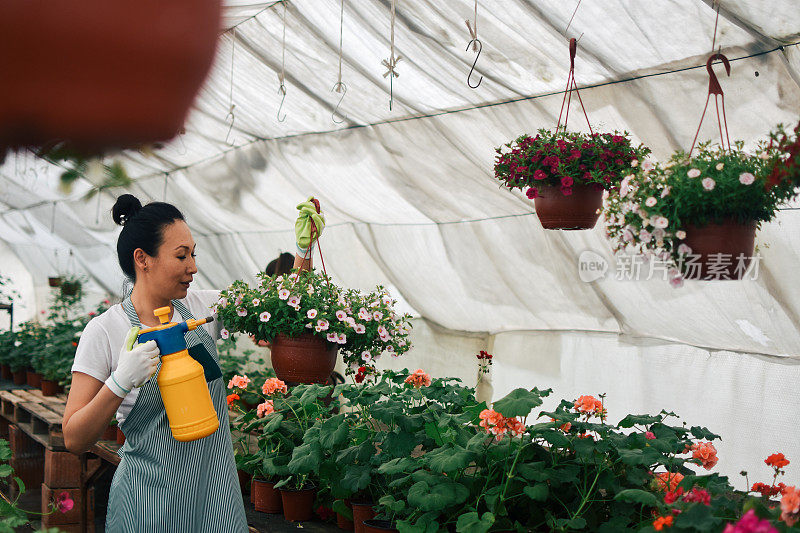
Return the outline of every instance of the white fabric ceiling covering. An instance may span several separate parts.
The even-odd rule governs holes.
[[[756,237],[762,259],[757,281],[692,283],[675,290],[662,280],[618,281],[601,225],[587,232],[544,232],[524,195],[501,189],[493,176],[494,148],[525,132],[556,125],[569,64],[567,36],[580,37],[575,73],[593,127],[628,131],[661,158],[691,144],[708,91],[707,62],[716,18],[710,0],[609,1],[583,0],[565,37],[576,1],[480,0],[477,33],[484,46],[472,79],[484,78],[478,90],[465,85],[475,52],[464,50],[470,38],[464,20],[473,18],[473,1],[397,0],[395,36],[398,78],[394,78],[392,111],[382,60],[389,58],[390,0],[346,0],[344,13],[342,80],[348,87],[340,108],[345,122],[335,125],[331,116],[340,95],[331,90],[338,77],[340,1],[296,0],[286,5],[284,123],[277,120],[283,37],[283,5],[234,1],[227,6],[216,64],[186,124],[187,133],[149,156],[131,151],[121,157],[136,182],[130,191],[144,201],[166,199],[182,208],[199,244],[199,286],[221,288],[237,278],[249,279],[281,250],[292,250],[294,206],[310,194],[319,198],[329,221],[321,246],[328,271],[343,284],[361,287],[388,284],[421,316],[418,347],[397,364],[422,366],[475,381],[474,347],[495,348],[495,398],[517,386],[553,386],[561,396],[603,392],[618,394],[619,411],[674,409],[665,391],[679,389],[686,415],[731,438],[725,466],[735,473],[780,440],[783,452],[800,457],[800,431],[783,426],[779,434],[764,405],[742,404],[739,419],[727,417],[741,387],[749,391],[747,398],[796,397],[800,373],[800,295],[796,281],[800,255],[800,210],[790,205]],[[68,197],[58,191],[58,170],[26,154],[10,155],[0,169],[0,236],[41,286],[72,248],[79,266],[98,286],[118,294],[123,280],[114,253],[117,230],[107,214],[120,190],[108,191],[87,203],[81,198],[91,185],[83,180]],[[800,14],[796,0],[722,1],[716,42],[732,63],[731,78],[716,69],[725,92],[730,135],[750,143],[765,136],[777,123],[795,124],[800,114]],[[578,256],[587,249],[603,255],[613,267],[606,279],[586,284],[577,277]],[[664,384],[661,360],[683,366],[687,374],[706,367],[705,380]],[[717,375],[722,379],[702,411],[691,403]],[[701,139],[716,137],[713,108],[701,132]],[[580,109],[573,106],[570,127],[587,128]],[[762,430],[771,436],[761,449],[748,436]],[[230,104],[235,105],[235,124],[226,143]],[[800,416],[797,402],[783,412],[784,420]]]

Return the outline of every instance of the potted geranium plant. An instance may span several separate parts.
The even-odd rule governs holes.
[[[534,137],[526,134],[503,146],[496,149],[495,177],[510,189],[527,189],[526,196],[534,200],[536,212],[544,229],[592,229],[598,218],[598,211],[602,206],[602,192],[617,185],[633,160],[643,159],[650,152],[645,146],[633,147],[627,133],[585,133],[540,129]]]
[[[217,309],[220,317],[228,330],[242,332],[272,343],[271,354],[272,364],[277,376],[287,382],[304,383],[326,383],[335,365],[337,350],[347,365],[347,374],[355,374],[361,366],[370,365],[386,351],[397,357],[411,348],[407,338],[411,328],[408,315],[400,316],[393,309],[394,302],[382,286],[370,293],[363,293],[353,289],[344,290],[332,283],[330,279],[315,272],[294,270],[289,275],[272,277],[263,272],[258,273],[259,285],[251,288],[246,282],[238,280],[221,293]]]
[[[690,157],[684,152],[676,152],[666,164],[644,160],[620,184],[619,191],[608,195],[604,211],[607,233],[616,252],[632,252],[665,262],[670,282],[679,287],[685,279],[742,279],[753,257],[756,230],[761,223],[773,219],[780,205],[796,196],[800,181],[800,172],[790,151],[797,146],[797,137],[786,135],[780,127],[772,142],[760,142],[751,153],[738,141],[731,150],[701,144],[696,155]]]

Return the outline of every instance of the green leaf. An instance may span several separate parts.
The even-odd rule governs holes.
[[[384,452],[389,454],[392,457],[404,457],[409,456],[412,450],[416,447],[417,443],[413,435],[399,430],[399,428],[388,434],[381,447]]]
[[[396,458],[381,464],[377,472],[391,476],[403,473],[409,470],[416,464],[414,460],[406,457]]]
[[[485,512],[481,518],[476,511],[459,515],[456,526],[456,531],[459,533],[487,533],[495,521],[495,516],[489,512]]]
[[[23,494],[25,492],[26,488],[24,483],[21,478],[15,476],[14,479],[18,488],[18,492],[19,494]]]
[[[637,503],[654,507],[658,505],[658,500],[655,495],[647,491],[636,489],[629,489],[618,492],[615,496],[615,500],[625,501],[631,503]]]
[[[581,517],[575,517],[565,523],[565,526],[570,529],[580,530],[586,527],[587,523],[585,519]]]
[[[394,513],[398,513],[404,509],[406,504],[404,500],[396,500],[392,495],[387,495],[382,497],[378,500],[378,504],[382,506],[386,507]]]
[[[629,428],[635,425],[639,425],[648,426],[655,423],[661,422],[661,416],[643,415],[628,415],[619,422],[618,426],[622,428]]]
[[[706,440],[710,441],[722,438],[718,435],[713,433],[705,427],[694,426],[689,429],[694,437],[701,440]]]
[[[430,438],[435,442],[437,446],[443,446],[443,441],[437,425],[433,422],[427,422],[425,425],[425,429],[426,435]]]
[[[0,464],[0,477],[6,477],[12,474],[13,473],[13,469],[10,465],[6,464]]]
[[[503,398],[493,403],[493,409],[506,417],[525,417],[529,415],[532,409],[542,404],[542,400],[540,392],[536,389],[530,391],[523,388],[517,388]]]
[[[536,484],[532,486],[524,486],[523,492],[530,498],[535,501],[545,501],[549,495],[549,486],[545,483],[541,482]]]
[[[446,446],[429,453],[425,456],[432,471],[437,472],[454,472],[466,468],[472,461],[475,454],[457,445]]]
[[[371,468],[367,465],[347,465],[345,468],[345,474],[341,480],[341,486],[353,493],[359,492],[364,489],[369,485],[371,478]]]
[[[700,531],[709,531],[723,521],[713,516],[712,509],[710,506],[699,504],[693,505],[676,517],[675,524],[685,529],[694,528]]]
[[[268,435],[273,433],[278,430],[283,420],[283,414],[276,414],[270,415],[270,419],[268,423],[264,425],[262,430],[263,434]]]
[[[288,465],[289,471],[293,474],[308,474],[318,471],[322,457],[321,449],[317,443],[312,442],[296,447],[292,452],[292,457]]]
[[[346,415],[340,414],[324,421],[321,426],[319,436],[319,444],[325,449],[331,449],[342,444],[347,440],[349,426],[344,421]]]
[[[644,455],[642,449],[619,449],[618,452],[623,463],[634,466],[638,465],[645,464]]]
[[[407,498],[408,504],[410,506],[418,508],[423,511],[441,511],[450,506],[459,504],[464,502],[469,494],[468,489],[462,485],[448,480],[436,484],[431,487],[426,481],[421,481],[414,484],[409,490]]]

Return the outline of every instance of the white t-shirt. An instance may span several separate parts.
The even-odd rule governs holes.
[[[116,304],[100,315],[89,321],[80,338],[71,372],[84,373],[104,382],[116,368],[123,343],[131,326],[129,319],[121,304]],[[182,301],[197,320],[212,315],[215,321],[202,325],[215,341],[220,338],[221,325],[216,314],[209,309],[219,300],[219,291],[213,290],[190,290]],[[124,399],[116,414],[117,421],[121,424],[129,414],[138,397],[139,389],[135,387]],[[170,321],[183,321],[186,317],[177,320],[175,316]]]

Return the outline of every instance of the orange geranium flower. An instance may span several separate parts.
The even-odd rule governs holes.
[[[671,527],[673,524],[673,516],[660,516],[654,521],[653,526],[656,531],[662,531],[666,527]]]
[[[285,382],[277,378],[270,378],[265,381],[262,387],[263,394],[270,396],[277,392],[281,392],[285,394],[288,392]]]
[[[239,400],[240,398],[239,394],[234,393],[227,396],[227,403],[229,406],[232,405],[235,400]]]
[[[790,464],[790,461],[786,459],[783,453],[777,453],[771,455],[764,460],[766,464],[775,468],[780,469]]]
[[[658,489],[664,492],[669,491],[674,491],[684,478],[684,475],[679,473],[661,472],[654,474],[655,482]]]
[[[606,410],[604,409],[601,401],[594,397],[589,395],[585,395],[579,397],[574,403],[574,409],[589,416],[596,415],[603,419],[606,415]]]
[[[426,373],[421,369],[418,369],[405,379],[405,383],[410,384],[417,388],[424,386],[430,386],[432,382],[430,375]]]
[[[789,486],[784,489],[781,504],[781,508],[782,512],[780,518],[782,520],[791,528],[800,518],[800,489],[798,489],[794,486]]]
[[[713,445],[709,442],[701,442],[693,445],[691,448],[693,452],[692,457],[699,460],[704,468],[708,470],[712,469],[718,463],[717,451]]]
[[[500,413],[490,409],[485,409],[479,415],[481,422],[478,424],[488,432],[494,434],[499,441],[509,430],[513,436],[517,436],[522,435],[525,431],[526,427],[520,420],[515,417],[505,417]]]
[[[236,375],[231,378],[228,384],[228,388],[236,388],[245,389],[251,381],[247,376],[242,376]]]
[[[275,412],[272,400],[267,400],[266,402],[262,403],[257,406],[257,415],[260,419],[267,415]]]

